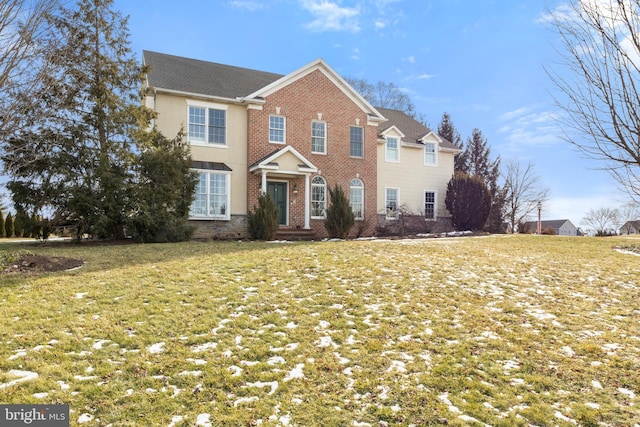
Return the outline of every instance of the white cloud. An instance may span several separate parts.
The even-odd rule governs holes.
[[[436,77],[436,75],[434,74],[429,74],[425,73],[420,75],[416,78],[424,80],[427,79],[427,80]]]
[[[557,122],[559,117],[557,112],[549,111],[541,111],[539,106],[535,105],[522,107],[502,114],[498,117],[499,121],[505,123],[499,128],[499,133],[504,134],[506,142],[513,148],[521,148],[526,149],[532,145],[539,146],[546,146],[555,144],[560,141],[561,130],[558,127]]]
[[[357,32],[361,29],[358,19],[360,12],[358,8],[354,7],[342,7],[337,3],[327,0],[302,0],[301,4],[303,8],[309,11],[316,19],[304,25],[307,29],[320,32],[327,31],[342,31]]]
[[[408,62],[411,63],[415,63],[415,56],[411,55],[413,56],[409,56],[407,59]]]
[[[244,9],[253,12],[260,10],[264,8],[264,4],[263,2],[248,0],[231,0],[229,3],[230,6],[240,9]]]
[[[385,28],[387,25],[387,23],[386,22],[379,19],[375,21],[374,25],[376,30],[380,30]]]

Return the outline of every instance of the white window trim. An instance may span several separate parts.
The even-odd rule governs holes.
[[[423,153],[423,162],[425,166],[436,167],[438,166],[438,145],[436,142],[428,141],[423,141],[423,144],[425,144],[425,147]],[[435,158],[434,163],[427,163],[426,159],[426,155],[427,151],[426,150],[426,145],[431,143],[434,147],[434,156]]]
[[[387,198],[387,190],[396,190],[397,197],[396,204],[397,202],[396,210],[396,214],[400,208],[400,189],[396,187],[385,187],[385,200],[384,205],[385,215],[386,219],[393,220],[397,220],[398,218],[397,214],[394,216],[389,216],[387,210],[388,199]]]
[[[350,135],[350,156],[351,158],[364,159],[365,157],[365,136],[364,127],[357,125],[350,125],[349,129]],[[355,156],[351,154],[351,128],[360,128],[362,131],[362,156]]]
[[[365,189],[364,182],[359,178],[353,178],[350,182],[349,189],[351,194],[351,187],[352,189],[351,182],[356,179],[363,185],[360,187],[362,194],[362,203],[361,216],[358,216],[360,217],[354,215],[356,221],[357,220],[364,220],[365,216]],[[349,200],[350,204],[351,207],[351,200]]]
[[[206,102],[194,100],[187,100],[186,117],[185,123],[187,123],[186,129],[187,133],[187,140],[190,145],[207,147],[224,148],[228,148],[228,105],[224,104]],[[225,110],[225,144],[211,143],[207,142],[208,138],[209,116],[208,109]],[[188,131],[189,125],[189,107],[198,107],[207,109],[205,116],[205,141],[191,141]]]
[[[432,218],[427,218],[425,215],[425,220],[430,221],[437,221],[438,215],[438,195],[437,191],[433,190],[424,190],[423,193],[423,209],[426,202],[425,202],[424,198],[427,192],[428,193],[433,193],[434,195],[434,217]],[[426,209],[424,213],[426,216]]]
[[[284,145],[286,144],[287,136],[287,124],[286,117],[278,114],[273,114],[269,115],[269,143],[274,144]],[[278,141],[275,141],[271,140],[271,117],[275,117],[282,118],[283,120],[283,140],[282,142]]]
[[[387,162],[396,163],[400,163],[400,153],[401,139],[398,137],[392,136],[388,136],[387,138],[386,136],[385,149],[385,161]],[[388,145],[387,145],[390,138],[392,138],[396,140],[397,141],[397,145],[395,150],[397,154],[397,159],[390,159],[388,155],[389,154],[388,149]]]
[[[318,120],[312,120],[311,131],[311,153],[316,154],[326,155],[328,151],[328,133],[327,129],[328,129],[326,121]],[[320,123],[324,125],[324,151],[314,151],[313,148],[313,137],[314,139],[313,130],[313,123]]]
[[[226,175],[226,204],[227,208],[225,214],[226,215],[191,215],[190,211],[188,220],[231,220],[231,214],[230,212],[231,208],[231,171],[217,171],[198,169],[191,169],[199,173],[206,173],[207,175],[216,174],[221,174]],[[209,179],[207,179],[207,195],[210,195],[210,191],[209,187],[210,183]],[[207,207],[208,210],[208,204]]]
[[[326,219],[326,214],[328,194],[328,186],[326,178],[319,175],[317,175],[311,179],[310,188],[310,195],[309,195],[311,207],[311,219]],[[323,216],[313,216],[313,178],[318,177],[324,179],[324,201]]]

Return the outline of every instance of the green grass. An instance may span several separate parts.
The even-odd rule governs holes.
[[[1,403],[65,403],[71,405],[71,425],[87,415],[94,419],[85,425],[163,425],[194,426],[199,418],[202,424],[242,426],[263,425],[335,426],[422,425],[562,426],[633,425],[640,417],[640,257],[614,250],[639,244],[631,238],[572,238],[521,235],[414,240],[280,243],[222,242],[87,247],[82,245],[0,245],[0,258],[17,251],[85,259],[85,266],[75,271],[36,275],[0,275],[0,385],[16,379],[11,370],[35,372],[39,377],[0,388]]]

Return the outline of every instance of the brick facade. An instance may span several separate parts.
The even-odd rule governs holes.
[[[289,145],[318,168],[318,174],[325,179],[327,186],[327,203],[329,203],[328,189],[336,184],[340,185],[348,196],[350,183],[353,178],[359,178],[364,184],[364,208],[366,229],[359,231],[364,235],[374,235],[376,223],[377,153],[377,126],[367,125],[367,114],[320,70],[316,70],[267,96],[262,110],[248,109],[248,164],[251,165],[273,152]],[[287,177],[271,177],[267,178],[289,181],[289,226],[294,227],[301,227],[304,222],[304,197],[311,197],[305,193],[305,176]],[[324,121],[326,125],[326,154],[311,153],[311,127],[314,120]],[[269,143],[269,115],[285,116],[286,123],[285,144]],[[364,133],[364,158],[355,158],[350,156],[350,126],[362,126]],[[261,176],[250,174],[248,178],[248,208],[257,204],[257,198],[260,192]],[[310,225],[319,237],[326,236],[323,220],[312,219]],[[358,233],[357,224],[352,233]]]

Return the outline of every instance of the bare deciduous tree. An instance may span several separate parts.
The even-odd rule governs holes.
[[[42,88],[42,79],[48,75],[47,65],[43,58],[43,46],[41,42],[49,22],[48,17],[59,8],[60,2],[55,0],[0,0],[0,139],[15,130],[24,114],[25,106],[24,102],[37,94]]]
[[[528,162],[525,167],[518,160],[512,160],[506,163],[506,170],[503,175],[505,195],[505,201],[503,206],[505,218],[509,223],[512,230],[516,231],[516,226],[537,209],[538,202],[545,203],[549,197],[549,188],[542,185],[539,177],[534,171],[534,166],[532,162]]]
[[[619,211],[614,208],[601,207],[597,209],[590,209],[582,220],[582,223],[586,225],[597,235],[601,236],[615,233],[615,229],[619,216]]]
[[[568,0],[568,9],[548,15],[560,37],[563,62],[569,73],[565,75],[564,70],[548,71],[549,76],[560,92],[557,102],[566,114],[563,119],[564,131],[567,140],[588,156],[603,161],[603,168],[609,171],[632,197],[640,200],[640,88],[638,84],[640,80],[640,0]]]
[[[375,85],[365,80],[351,77],[346,77],[345,79],[349,85],[371,104],[376,107],[388,108],[401,111],[411,117],[416,118],[416,113],[414,104],[410,100],[409,96],[393,83],[379,82]],[[424,118],[420,117],[419,120],[424,122]]]

